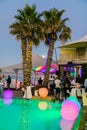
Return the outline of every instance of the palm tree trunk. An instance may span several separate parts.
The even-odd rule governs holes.
[[[23,70],[23,85],[25,88],[26,84],[26,48],[27,50],[26,45],[26,40],[24,39],[22,39],[22,43],[21,47],[22,53],[22,58],[23,62],[22,60]]]
[[[30,41],[27,46],[27,63],[26,74],[26,78],[27,86],[25,87],[30,86],[31,82],[31,78],[32,64],[32,43],[33,45],[32,41]]]
[[[47,89],[48,85],[50,72],[50,68],[52,60],[53,53],[54,47],[54,42],[51,42],[49,45],[48,56],[47,57],[46,66],[46,70],[44,80],[44,85]]]

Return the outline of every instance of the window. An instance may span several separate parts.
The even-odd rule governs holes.
[[[79,47],[81,48],[77,48],[77,52],[78,56],[84,56],[86,51],[85,47]]]

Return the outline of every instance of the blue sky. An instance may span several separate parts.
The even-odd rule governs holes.
[[[57,8],[59,10],[64,9],[67,11],[64,13],[64,17],[68,17],[69,18],[69,22],[68,20],[67,25],[71,28],[72,32],[72,41],[76,40],[86,35],[87,35],[87,0],[0,0],[0,66],[6,66],[11,65],[22,62],[21,49],[21,43],[15,39],[15,36],[13,36],[9,33],[10,31],[9,26],[15,21],[14,16],[15,15],[17,14],[17,9],[22,9],[24,8],[26,4],[31,4],[29,5],[35,4],[38,12],[40,12],[44,10],[48,10],[53,8]],[[39,48],[33,48],[33,53],[37,54],[42,56],[43,55],[47,56],[47,52],[48,48],[42,44],[42,45],[39,46]],[[57,47],[60,43],[58,42],[60,41],[56,42],[55,47]],[[57,53],[59,56],[59,51],[57,48]],[[54,52],[53,59],[55,59],[55,54]]]

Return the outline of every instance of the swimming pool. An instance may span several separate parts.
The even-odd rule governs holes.
[[[31,99],[32,100],[22,99],[8,99],[7,101],[3,99],[0,99],[0,130],[71,130],[73,123],[74,125],[73,130],[77,130],[78,126],[80,122],[81,116],[81,112],[80,112],[78,117],[76,121],[74,122],[70,121],[66,121],[62,119],[60,112],[62,103],[57,101],[55,102],[52,101]]]

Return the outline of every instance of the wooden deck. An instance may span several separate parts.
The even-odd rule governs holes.
[[[32,96],[32,100],[33,99],[46,100],[52,101],[56,99],[55,98],[54,96],[48,96],[43,98],[39,96]],[[13,93],[14,97],[13,95],[13,98],[23,98],[23,92],[21,91],[14,90]]]
[[[55,99],[54,96],[48,96],[43,98],[39,96],[32,96],[32,99],[36,99],[43,100],[48,100],[53,101]]]

